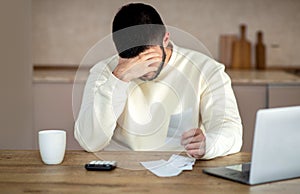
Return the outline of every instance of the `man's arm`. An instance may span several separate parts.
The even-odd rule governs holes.
[[[200,98],[200,112],[202,120],[202,123],[205,129],[204,133],[206,137],[206,154],[201,158],[205,159],[209,159],[220,156],[223,156],[234,153],[239,152],[242,145],[242,126],[240,117],[236,101],[231,85],[231,81],[228,75],[224,71],[224,66],[212,60],[209,65],[211,70],[207,71],[205,82],[206,87],[203,93]]]
[[[224,66],[218,63],[212,61],[204,67],[203,74],[204,78],[201,84],[204,88],[204,89],[200,98],[200,117],[204,129],[197,128],[195,129],[191,129],[183,133],[181,142],[188,154],[197,159],[209,159],[238,152],[240,150],[242,143],[242,127],[237,105],[233,91],[231,87],[231,82],[229,77],[224,71]]]
[[[116,126],[116,122],[123,110],[127,97],[126,91],[128,87],[129,83],[121,81],[115,77],[107,67],[103,68],[93,68],[87,80],[84,92],[81,108],[77,119],[75,123],[75,128],[74,133],[75,137],[81,146],[87,151],[93,152],[98,151],[102,149],[109,144]]]
[[[150,72],[157,70],[158,66],[151,66],[152,63],[160,61],[160,55],[151,49],[149,49],[134,58],[126,59],[119,58],[119,62],[113,72],[103,63],[97,64],[99,65],[92,69],[86,84],[81,107],[79,115],[75,123],[75,128],[74,133],[75,137],[81,146],[86,150],[92,152],[101,150],[108,145],[113,135],[117,120],[123,111],[127,98],[126,92],[129,86],[129,82],[142,76]]]

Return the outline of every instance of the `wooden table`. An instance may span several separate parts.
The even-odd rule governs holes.
[[[160,193],[184,193],[188,194],[193,193],[201,194],[222,193],[222,194],[245,193],[285,193],[300,193],[300,179],[296,179],[255,186],[250,186],[207,175],[202,172],[203,167],[209,167],[241,163],[250,161],[250,153],[241,153],[208,161],[197,161],[192,171],[183,171],[179,176],[167,178],[161,178],[156,176],[147,170],[142,170],[137,161],[143,161],[155,159],[168,159],[171,153],[163,152],[103,152],[97,155],[81,151],[67,151],[63,163],[59,165],[43,165],[38,151],[22,151],[2,150],[0,153],[0,193],[73,193],[83,193],[87,194],[94,193],[149,193],[153,194]],[[111,159],[117,159],[119,167],[112,171],[108,172],[101,172],[85,171],[84,164],[91,160],[99,159],[98,157],[108,160]]]

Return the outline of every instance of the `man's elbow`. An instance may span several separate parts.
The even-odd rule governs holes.
[[[231,151],[233,153],[235,153],[240,152],[243,144],[243,128],[241,124],[238,128],[238,133],[236,133],[233,139],[233,145]]]

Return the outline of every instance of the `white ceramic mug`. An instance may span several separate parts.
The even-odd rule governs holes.
[[[66,131],[62,130],[42,130],[38,132],[39,147],[40,153],[42,160],[45,164],[59,164],[63,161],[65,153],[66,145]]]

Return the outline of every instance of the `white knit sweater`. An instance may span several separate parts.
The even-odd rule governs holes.
[[[114,56],[98,63],[90,70],[90,74],[86,84],[81,108],[75,124],[74,136],[81,146],[87,151],[94,152],[104,149],[128,149],[141,151],[154,150],[184,150],[180,143],[181,135],[183,131],[198,127],[202,129],[206,137],[206,153],[203,160],[238,152],[242,144],[242,126],[234,94],[231,85],[231,80],[224,71],[224,65],[198,52],[173,45],[171,58],[158,77],[153,81],[142,81],[138,79],[128,83],[118,79],[111,73],[117,64],[118,58]]]

